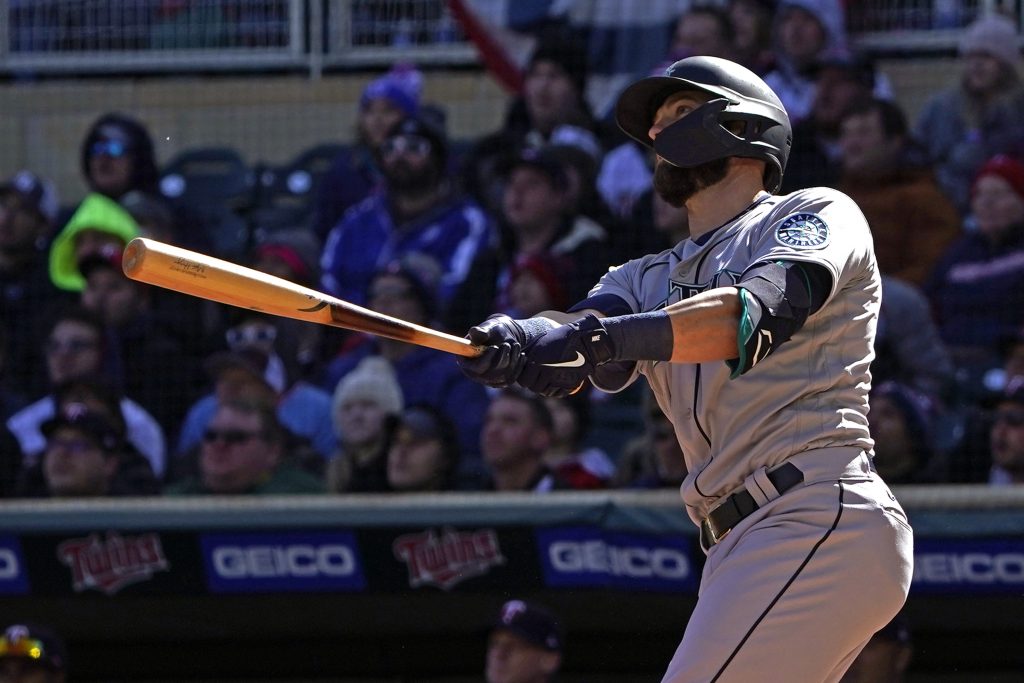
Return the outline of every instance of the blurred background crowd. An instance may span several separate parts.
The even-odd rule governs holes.
[[[86,194],[64,197],[38,168],[9,168],[0,189],[0,495],[8,497],[580,489],[677,487],[686,473],[670,427],[642,385],[613,396],[590,392],[559,400],[486,389],[461,376],[453,356],[424,348],[215,304],[128,280],[120,268],[124,244],[141,235],[220,256],[400,318],[460,335],[495,311],[521,318],[574,303],[609,267],[687,238],[686,210],[669,207],[650,191],[652,157],[615,128],[609,104],[624,84],[692,53],[731,58],[759,73],[779,93],[794,124],[794,142],[782,192],[825,184],[850,194],[870,221],[884,282],[871,413],[878,468],[891,483],[1024,482],[1024,391],[1016,379],[1024,375],[1024,92],[1020,77],[1019,18],[994,3],[978,6],[956,31],[956,72],[910,116],[886,73],[846,35],[847,6],[837,0],[726,0],[681,5],[637,40],[637,27],[584,26],[551,13],[550,3],[525,3],[518,25],[498,29],[480,22],[472,2],[446,3],[446,16],[479,50],[481,67],[510,90],[504,118],[484,135],[468,136],[454,125],[444,103],[423,96],[434,71],[405,59],[369,76],[358,99],[355,131],[299,150],[286,166],[253,168],[230,146],[197,146],[160,160],[151,125],[135,111],[99,112],[72,151]],[[178,25],[276,27],[272,13],[246,18],[222,13],[194,24],[219,3],[160,3],[164,41],[206,40]],[[9,1],[11,50],[29,55],[45,36],[14,20],[31,16],[32,5]],[[355,18],[370,23],[373,3],[358,3]],[[517,62],[510,34],[527,41]],[[404,40],[390,23],[392,46]]]

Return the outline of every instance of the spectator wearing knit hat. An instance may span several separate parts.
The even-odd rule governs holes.
[[[115,201],[99,193],[91,193],[85,197],[67,223],[56,237],[50,249],[50,275],[55,285],[62,289],[78,292],[84,288],[85,280],[78,268],[78,264],[87,257],[98,255],[108,256],[116,252],[121,252],[130,240],[140,235],[138,225],[128,212]]]
[[[1013,21],[998,14],[987,14],[974,21],[964,33],[959,46],[961,66],[958,83],[936,93],[922,107],[915,124],[915,135],[926,147],[931,159],[936,165],[940,184],[962,214],[969,211],[971,181],[984,162],[997,153],[1024,152],[1024,86],[1019,75],[1020,61],[1019,37]]]
[[[386,338],[359,335],[328,364],[320,385],[333,390],[365,357],[377,355],[389,361],[394,368],[405,405],[424,404],[432,405],[452,419],[455,424],[463,456],[459,468],[460,485],[472,486],[484,472],[479,455],[479,434],[489,400],[486,388],[464,376],[451,354]],[[425,326],[435,326],[432,322],[437,311],[436,295],[441,270],[430,257],[423,254],[411,253],[380,268],[371,281],[367,304],[372,310]]]
[[[405,117],[418,115],[423,84],[422,74],[410,64],[398,64],[385,74],[367,84],[360,97],[356,124],[355,141],[334,160],[319,188],[314,211],[313,228],[316,235],[322,241],[350,207],[358,203],[379,189],[382,180],[376,156],[377,149],[385,138],[388,130]]]
[[[952,244],[937,265],[925,290],[934,308],[940,335],[949,347],[955,362],[973,377],[999,365],[999,341],[1016,333],[1024,323],[1024,163],[1003,154],[990,159],[981,167],[971,188],[971,208],[977,227]]]
[[[339,449],[328,465],[327,476],[329,490],[337,492],[367,492],[388,490],[387,475],[387,453],[390,443],[390,422],[402,411],[403,397],[394,369],[388,361],[378,356],[367,356],[338,383],[333,395],[331,416],[339,442]]]

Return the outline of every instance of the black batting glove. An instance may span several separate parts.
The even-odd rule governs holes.
[[[486,347],[480,355],[475,357],[460,357],[458,361],[460,368],[464,374],[474,380],[491,387],[502,388],[512,385],[517,379],[526,364],[526,359],[522,352],[527,345],[555,327],[553,322],[545,318],[534,318],[517,320],[503,314],[494,314],[482,323],[470,329],[466,336],[474,345]]]
[[[519,385],[541,395],[555,397],[564,397],[576,392],[595,371],[597,367],[616,357],[614,345],[600,319],[591,314],[547,332],[525,347],[524,354],[527,362],[516,380]]]

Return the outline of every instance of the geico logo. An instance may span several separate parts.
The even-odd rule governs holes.
[[[649,548],[633,546],[614,546],[599,540],[582,542],[562,541],[551,544],[549,555],[553,568],[560,572],[582,572],[599,573],[640,578],[652,577],[677,580],[687,577],[690,572],[688,559],[682,552],[671,548]]]
[[[945,554],[921,554],[915,558],[914,580],[932,583],[952,583],[961,582],[981,584],[1004,583],[1024,584],[1024,554],[1016,553],[989,554],[985,553]]]
[[[19,564],[17,556],[14,551],[8,548],[0,548],[0,580],[15,579],[19,574]]]
[[[350,548],[340,545],[328,545],[316,546],[299,544],[286,546],[222,546],[215,548],[212,554],[213,564],[218,576],[229,579],[279,577],[314,577],[318,576],[339,577],[352,575],[355,570],[355,558]]]

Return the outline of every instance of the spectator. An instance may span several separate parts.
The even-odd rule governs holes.
[[[840,157],[839,133],[842,116],[852,104],[871,97],[877,75],[871,63],[861,55],[822,61],[815,69],[815,84],[814,95],[809,115],[794,125],[792,148],[783,181],[782,193],[787,194],[800,189],[819,186],[836,187],[839,181]]]
[[[432,405],[452,419],[456,425],[462,455],[458,475],[468,483],[478,480],[484,471],[479,455],[480,432],[488,402],[486,389],[464,376],[451,354],[391,339],[363,336],[328,364],[322,386],[332,388],[367,356],[378,355],[388,361],[395,369],[405,405],[425,404]],[[409,254],[381,269],[371,281],[369,307],[373,310],[417,324],[430,327],[436,311],[435,296],[438,268],[432,259],[419,254]]]
[[[134,219],[117,202],[99,194],[94,193],[86,196],[52,244],[49,257],[50,276],[56,286],[66,290],[79,292],[85,287],[85,280],[78,268],[78,263],[91,256],[98,255],[108,255],[123,251],[126,244],[140,234]]]
[[[478,140],[469,151],[462,165],[461,182],[466,189],[491,215],[500,212],[502,189],[500,166],[504,160],[525,147],[537,148],[547,144],[556,130],[563,126],[571,126],[597,133],[597,127],[585,96],[587,73],[587,59],[585,46],[569,32],[558,28],[543,30],[524,70],[522,94],[511,101],[502,128]]]
[[[6,626],[0,639],[0,679],[7,683],[64,683],[68,670],[67,648],[62,638],[52,628],[38,624],[29,624],[17,623]]]
[[[936,415],[934,406],[927,396],[894,382],[885,382],[874,386],[870,399],[869,421],[874,441],[874,466],[886,482],[893,484],[932,483],[942,480],[945,473],[938,471],[939,465],[934,457],[934,422]]]
[[[455,475],[461,454],[454,425],[448,417],[432,406],[421,405],[408,408],[396,422],[387,455],[387,482],[390,490],[404,492],[421,492],[450,490],[456,487]]]
[[[794,126],[810,114],[815,95],[815,70],[819,63],[827,59],[844,56],[848,51],[842,3],[837,0],[781,0],[777,6],[773,31],[774,35],[775,69],[765,75],[764,80],[780,98]]]
[[[380,356],[368,356],[338,382],[332,401],[332,420],[339,443],[339,449],[330,462],[327,469],[328,490],[338,492],[362,492],[387,490],[387,456],[390,434],[390,422],[401,413],[403,405],[402,391],[391,364]]]
[[[925,161],[909,136],[906,118],[899,105],[875,98],[860,101],[852,105],[841,118],[839,139],[841,167],[839,189],[852,198],[864,214],[870,226],[879,268],[883,275],[891,275],[918,286],[923,285],[942,254],[960,234],[960,219],[956,209],[936,182],[933,170]]]
[[[127,394],[146,406],[161,425],[165,434],[174,434],[201,387],[202,377],[198,363],[186,351],[169,328],[164,325],[153,308],[151,296],[154,288],[127,278],[122,269],[122,252],[115,250],[85,257],[77,266],[86,283],[81,293],[81,306],[102,318],[105,328],[104,346],[117,354],[121,361],[118,383]]]
[[[41,430],[46,437],[46,446],[40,461],[24,469],[21,474],[17,495],[24,497],[44,497],[66,498],[151,495],[159,493],[160,487],[148,462],[124,441],[123,425],[115,423],[102,413],[92,410],[83,403],[66,402],[59,406],[57,414],[42,424]]]
[[[772,48],[772,18],[775,7],[775,0],[730,0],[725,4],[734,29],[733,52],[733,60],[743,65],[763,78],[774,66],[775,58]]]
[[[908,621],[905,615],[901,613],[875,634],[860,653],[840,680],[840,683],[904,683],[905,675],[913,655],[913,648]]]
[[[569,480],[560,473],[551,470],[545,463],[545,458],[554,438],[554,421],[543,398],[512,387],[503,389],[490,401],[481,435],[481,450],[489,475],[489,487],[499,491],[531,491],[536,492],[593,487],[580,485],[588,482]]]
[[[1012,20],[993,14],[987,14],[974,21],[963,34],[959,46],[962,68],[958,83],[936,93],[922,107],[915,124],[916,137],[926,146],[931,161],[935,164],[940,185],[962,214],[966,214],[970,207],[972,181],[983,164],[994,155],[1020,150],[1024,137],[1020,123],[1024,116],[1024,87],[1017,72],[1020,63],[1019,38]]]
[[[989,440],[992,467],[988,482],[995,485],[1012,484],[1024,484],[1024,377],[1017,376],[1010,380],[1002,394],[992,401],[993,409]]]
[[[485,673],[486,683],[546,683],[554,679],[561,666],[564,638],[562,630],[552,613],[540,605],[519,600],[510,600],[503,605],[490,631],[487,644]]]
[[[203,433],[199,461],[199,475],[170,485],[164,491],[169,495],[212,494],[296,494],[325,492],[323,481],[295,465],[288,450],[288,431],[278,420],[273,405],[258,399],[236,398],[219,403]]]
[[[356,124],[355,141],[336,158],[325,175],[318,191],[313,221],[314,233],[320,241],[325,240],[329,232],[340,220],[346,211],[379,190],[383,179],[379,166],[378,151],[390,129],[405,117],[414,117],[419,114],[423,75],[410,64],[398,64],[387,73],[369,83],[361,94]]]
[[[729,13],[726,9],[713,5],[702,5],[698,4],[693,6],[679,17],[675,27],[669,55],[664,67],[686,57],[700,55],[711,56],[734,60],[735,40],[735,30]]]
[[[589,391],[582,390],[565,398],[544,398],[552,419],[552,441],[544,456],[545,465],[561,480],[566,482],[574,489],[604,489],[615,472],[615,466],[605,451],[595,446],[587,446],[586,441],[590,434],[591,420],[591,399]]]
[[[618,488],[651,489],[666,487],[678,488],[686,477],[687,469],[673,426],[656,402],[653,392],[647,389],[643,396],[644,432],[627,443],[618,462],[612,485]]]
[[[930,397],[937,402],[944,402],[952,392],[955,374],[952,358],[936,327],[928,300],[919,288],[893,277],[882,275],[883,295],[875,343],[875,357],[871,366],[873,384],[877,385],[887,381],[895,381]]]
[[[306,229],[294,228],[278,230],[261,238],[250,252],[250,267],[309,288],[317,289],[320,278],[319,263],[320,249],[315,236]],[[277,331],[276,345],[291,377],[310,381],[319,372],[326,353],[323,348],[325,336],[325,327],[298,320],[276,316],[271,319]],[[333,335],[340,339],[344,334]]]
[[[294,380],[289,376],[284,362],[276,350],[277,333],[273,318],[253,311],[239,309],[233,313],[235,323],[226,332],[229,350],[216,352],[206,360],[206,370],[212,381],[212,391],[196,401],[187,411],[178,440],[177,453],[179,457],[187,454],[199,444],[203,434],[219,403],[255,392],[276,405],[278,419],[294,436],[307,442],[325,460],[332,457],[338,445],[332,426],[330,414],[331,396],[322,389],[302,380]]]
[[[171,233],[176,236],[175,242],[187,247],[207,252],[212,248],[206,226],[195,211],[186,206],[174,206],[160,194],[158,165],[151,135],[142,122],[123,113],[111,112],[102,115],[94,121],[83,140],[80,153],[82,176],[91,194],[100,194],[116,202],[132,203],[131,195],[140,193],[146,196],[149,202],[163,204],[171,214],[174,223]],[[66,221],[66,216],[57,223],[62,226]]]
[[[56,196],[51,183],[28,171],[20,171],[0,185],[0,300],[3,313],[0,322],[7,339],[7,370],[13,386],[22,393],[33,394],[42,388],[36,383],[34,370],[42,359],[32,333],[43,325],[47,309],[63,297],[48,276],[46,249],[51,239],[58,208]]]
[[[998,341],[1015,333],[1024,323],[1024,163],[1001,155],[992,158],[979,171],[971,191],[971,208],[977,222],[977,230],[969,232],[948,248],[938,263],[925,290],[933,305],[940,334],[950,349],[955,362],[965,373],[968,382],[976,382],[987,370],[998,365]]]
[[[542,254],[561,259],[565,265],[559,275],[569,300],[574,301],[584,298],[590,286],[610,265],[611,259],[607,233],[603,226],[573,210],[567,191],[568,182],[563,164],[547,150],[527,149],[505,162],[503,173],[506,180],[501,208],[505,261],[497,277],[499,293],[507,286],[511,268],[517,261],[532,255]],[[500,299],[496,308],[500,309],[506,306]]]
[[[406,118],[390,130],[378,152],[385,183],[384,191],[351,211],[332,229],[324,249],[322,261],[322,285],[326,291],[352,303],[365,304],[372,275],[382,266],[413,251],[429,255],[441,266],[441,278],[437,292],[437,319],[442,319],[459,304],[456,295],[477,257],[494,246],[495,234],[491,222],[476,203],[457,192],[447,172],[448,144],[443,134],[422,119]]]
[[[46,358],[46,372],[51,392],[17,412],[8,419],[7,426],[17,439],[28,464],[34,462],[46,445],[41,425],[55,414],[56,404],[54,390],[66,381],[92,375],[108,375],[121,362],[116,352],[105,345],[103,323],[92,313],[80,308],[70,308],[56,313],[42,343]],[[166,464],[166,444],[163,431],[156,419],[142,406],[129,397],[122,397],[119,402],[126,425],[126,439],[149,461],[154,473],[159,477],[163,475]]]
[[[614,250],[623,261],[672,248],[689,237],[688,213],[685,206],[673,207],[656,193],[652,188],[648,188],[637,200],[632,209],[630,218],[626,221],[631,244],[625,245],[621,235],[618,241],[619,246]]]
[[[514,318],[530,317],[546,310],[561,310],[570,304],[561,275],[570,267],[566,259],[544,253],[521,255],[509,269],[507,285],[499,300],[502,307],[498,310]]]

